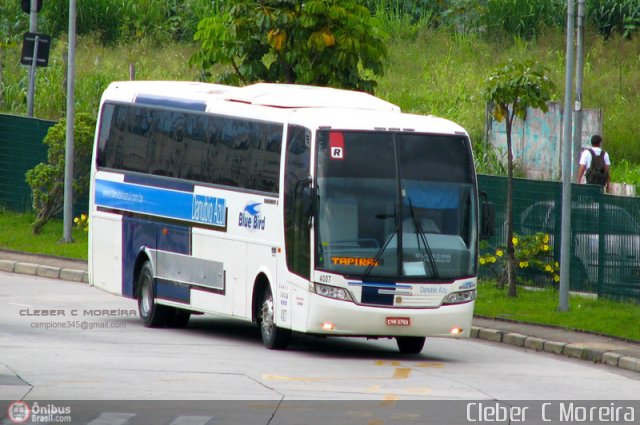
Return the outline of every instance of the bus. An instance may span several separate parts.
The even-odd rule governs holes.
[[[420,353],[427,337],[469,337],[477,285],[478,240],[481,233],[478,192],[469,134],[460,126],[442,118],[403,113],[397,106],[366,93],[313,86],[262,83],[241,87],[192,82],[130,81],[111,83],[101,98],[91,170],[89,237],[89,284],[137,301],[140,317],[146,327],[185,327],[193,314],[213,314],[234,317],[257,324],[265,347],[283,350],[293,334],[379,338],[395,338],[401,353]]]

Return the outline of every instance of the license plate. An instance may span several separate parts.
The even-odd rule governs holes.
[[[411,322],[411,319],[407,317],[387,317],[386,320],[386,324],[389,326],[410,326]]]

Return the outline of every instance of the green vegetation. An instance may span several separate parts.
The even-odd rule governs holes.
[[[354,0],[311,0],[304,2],[263,1],[258,8],[254,0],[236,0],[233,4],[222,8],[224,13],[206,18],[199,23],[195,38],[202,46],[192,59],[205,73],[214,65],[225,64],[230,68],[214,78],[217,82],[235,85],[264,81],[328,86],[372,92],[376,84],[375,77],[382,75],[386,49],[385,42],[386,35],[366,8]]]
[[[484,282],[479,285],[475,311],[477,315],[486,317],[541,324],[557,326],[567,329],[578,330],[630,339],[640,342],[640,327],[627,325],[640,323],[640,305],[632,303],[620,302],[604,299],[596,299],[578,295],[571,295],[570,300],[571,311],[563,313],[557,313],[558,301],[557,289],[551,288],[540,290],[520,290],[517,298],[510,298],[504,289],[498,289],[494,282]]]
[[[60,219],[51,219],[38,235],[32,235],[31,227],[36,217],[34,213],[17,213],[4,210],[0,210],[0,244],[0,249],[5,249],[24,252],[52,255],[70,258],[87,259],[88,233],[81,228],[77,227],[73,229],[73,238],[76,243],[64,243],[60,242],[63,232],[63,225]]]
[[[539,232],[531,235],[519,235],[515,234],[512,238],[512,244],[514,248],[515,265],[524,271],[528,272],[529,276],[545,276],[551,282],[559,283],[559,263],[554,260],[552,248],[550,244],[551,238],[549,234]],[[487,270],[492,278],[496,279],[498,287],[502,288],[507,282],[507,263],[506,246],[491,247],[487,240],[481,240],[480,247],[479,267],[482,271]],[[526,283],[524,277],[516,276],[518,284]]]
[[[65,160],[66,138],[66,119],[62,119],[48,130],[44,142],[48,147],[48,162],[39,164],[26,173],[26,179],[32,191],[33,201],[33,208],[37,214],[31,230],[37,235],[49,219],[61,213],[64,205]],[[74,124],[73,175],[73,199],[80,199],[87,194],[90,181],[90,165],[96,121],[94,116],[84,113],[80,113],[75,116]]]

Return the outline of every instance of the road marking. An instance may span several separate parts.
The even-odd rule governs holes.
[[[390,365],[393,366],[400,366],[402,362],[398,361],[389,361],[379,360],[375,362],[375,365],[380,366]]]
[[[170,425],[204,425],[214,418],[210,416],[178,416]]]
[[[394,373],[392,377],[392,379],[407,379],[409,376],[412,370],[411,368],[403,368],[400,367],[396,368]]]
[[[421,368],[443,368],[445,364],[441,363],[434,363],[424,362],[422,363],[418,363],[414,366],[416,367]]]
[[[136,414],[122,413],[116,413],[104,412],[97,418],[87,424],[88,425],[122,425],[129,421]]]
[[[432,393],[432,389],[428,387],[409,387],[404,390],[405,393],[415,395],[427,395]]]
[[[400,379],[407,379],[411,373],[412,369],[408,368],[397,367],[392,376],[388,378],[380,377],[374,377],[370,376],[366,377],[296,377],[279,375],[269,374],[264,374],[262,377],[263,380],[274,381],[287,381],[310,382],[342,381],[372,380],[373,379],[377,380]]]
[[[11,302],[13,303],[8,303],[6,304],[11,305],[23,307],[27,307],[31,308],[34,306],[28,305],[17,303],[15,303]]]

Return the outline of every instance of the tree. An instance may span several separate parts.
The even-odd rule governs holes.
[[[191,62],[205,71],[215,64],[230,66],[229,70],[221,74],[217,81],[229,84],[246,84],[259,81],[286,83],[296,83],[362,90],[372,93],[376,83],[372,77],[383,74],[383,60],[386,56],[385,40],[386,36],[367,8],[354,0],[313,0],[304,2],[292,0],[239,0],[227,6],[218,15],[203,19],[199,24],[194,38],[202,44],[200,50],[191,58]]]
[[[516,284],[516,267],[513,225],[513,170],[514,166],[512,144],[512,128],[515,117],[525,120],[527,108],[538,108],[545,112],[548,110],[547,103],[551,98],[556,85],[547,77],[548,70],[542,65],[532,60],[521,62],[510,61],[506,64],[494,69],[485,81],[484,98],[493,105],[492,114],[497,121],[501,122],[505,121],[507,141],[507,168],[508,176],[506,212],[507,216],[507,270],[508,296],[517,297]]]
[[[48,163],[40,163],[26,173],[26,180],[31,188],[33,197],[33,207],[37,214],[36,219],[32,227],[33,233],[38,235],[49,219],[62,211],[63,203],[65,160],[66,119],[62,119],[48,130],[44,143],[49,146],[48,151]],[[90,114],[80,113],[75,116],[74,141],[74,162],[73,195],[75,199],[84,195],[88,190],[89,186],[91,157],[96,121]]]

